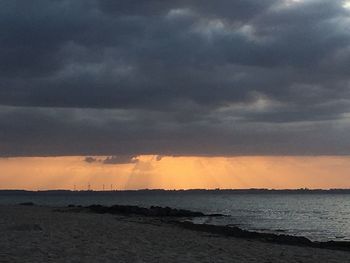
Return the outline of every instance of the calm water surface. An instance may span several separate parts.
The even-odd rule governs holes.
[[[95,204],[109,205],[120,204],[138,205],[147,207],[154,205],[181,208],[208,213],[222,213],[230,216],[222,218],[200,218],[195,220],[196,223],[204,223],[230,225],[238,226],[245,229],[266,232],[282,233],[307,237],[313,240],[323,241],[330,240],[345,240],[350,241],[350,194],[288,194],[284,193],[264,194],[255,194],[221,193],[217,192],[213,193],[158,192],[100,192],[80,193],[41,194],[33,193],[0,195],[0,204],[15,204],[27,201],[31,201],[37,204],[55,206],[61,206],[71,204],[80,204],[84,205]]]

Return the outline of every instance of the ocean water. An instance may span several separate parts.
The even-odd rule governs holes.
[[[344,241],[350,241],[350,194],[322,194],[275,193],[271,194],[263,193],[227,193],[218,191],[212,192],[181,192],[146,191],[142,192],[62,192],[40,193],[31,192],[13,193],[0,193],[0,204],[15,204],[30,201],[40,205],[63,206],[70,204],[79,204],[83,205],[98,204],[107,205],[120,204],[135,205],[147,207],[154,205],[186,209],[208,213],[219,213],[229,215],[226,217],[215,217],[194,219],[194,223],[203,223],[238,226],[244,229],[265,232],[280,233],[299,236],[304,236],[315,241],[327,241],[331,240]]]

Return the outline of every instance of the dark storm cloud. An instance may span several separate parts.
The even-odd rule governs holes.
[[[92,163],[99,162],[99,159],[89,156],[87,157],[85,157],[84,161],[88,163]]]
[[[345,7],[345,1],[307,0],[296,1],[288,0],[224,0],[218,1],[180,0],[176,1],[144,0],[113,1],[109,0],[40,0],[30,1],[0,0],[0,137],[1,155],[89,155],[132,156],[145,153],[165,155],[212,154],[350,154],[349,141],[345,135],[349,126],[350,94],[348,70],[350,66],[350,10]]]
[[[268,154],[273,155],[300,154],[304,155],[315,154],[347,154],[350,144],[348,137],[349,123],[338,121],[326,122],[328,121],[280,122],[247,122],[244,117],[236,117],[235,110],[226,112],[217,112],[209,116],[179,121],[177,116],[170,116],[166,113],[138,111],[134,112],[129,111],[123,112],[112,110],[84,110],[62,109],[48,110],[44,108],[38,109],[2,109],[0,116],[0,136],[2,156],[72,155],[84,155],[88,156],[101,155],[133,156],[140,154],[177,155],[247,155]]]
[[[106,157],[103,161],[104,164],[125,164],[136,163],[138,162],[138,158],[137,160],[136,156],[108,156],[110,157]]]
[[[156,161],[161,161],[161,160],[163,157],[164,156],[158,155],[156,157]]]
[[[133,164],[138,163],[139,159],[138,161],[137,156],[123,155],[119,155],[121,156],[109,156],[103,159],[89,156],[85,157],[84,161],[88,163],[94,163],[113,164]]]

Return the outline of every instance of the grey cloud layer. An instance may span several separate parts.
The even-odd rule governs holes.
[[[349,130],[350,94],[350,32],[350,11],[344,7],[344,1],[307,0],[298,2],[290,0],[243,1],[237,0],[206,1],[192,0],[166,1],[152,0],[104,1],[90,0],[40,0],[30,1],[0,0],[0,151],[0,155],[70,155],[74,154],[95,155],[135,155],[144,153],[185,155],[192,154],[214,155],[247,154],[350,154],[350,143],[346,135]]]
[[[108,156],[103,159],[95,157],[89,156],[85,157],[84,161],[88,163],[100,163],[109,165],[122,164],[138,163],[139,159],[138,161],[137,156],[119,155],[121,156]]]

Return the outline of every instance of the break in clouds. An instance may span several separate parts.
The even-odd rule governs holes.
[[[178,155],[330,155],[350,154],[350,140],[348,136],[350,129],[350,2],[339,0],[219,0],[178,0],[172,1],[150,0],[32,0],[0,0],[0,156],[91,155],[125,156],[129,158],[141,154]],[[128,160],[111,157],[101,162],[123,162]]]

